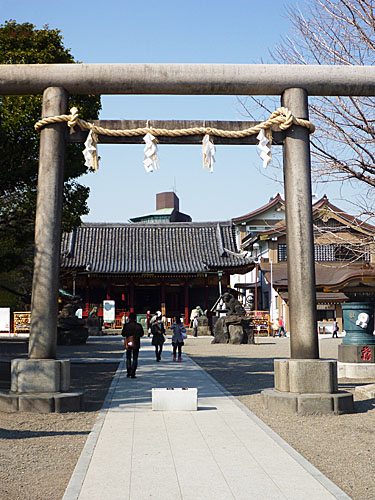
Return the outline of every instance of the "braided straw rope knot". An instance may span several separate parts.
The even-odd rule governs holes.
[[[72,133],[75,126],[79,126],[83,130],[91,130],[97,135],[103,135],[119,137],[128,137],[142,135],[149,133],[155,136],[165,136],[174,137],[190,135],[206,135],[230,138],[240,138],[259,133],[262,130],[270,129],[272,125],[277,125],[282,130],[286,130],[294,124],[308,128],[310,133],[315,132],[315,126],[308,120],[294,117],[289,109],[284,107],[280,107],[272,113],[268,119],[250,128],[239,131],[229,131],[207,127],[197,127],[182,129],[157,129],[150,127],[131,129],[108,129],[100,127],[79,118],[77,108],[70,108],[71,115],[62,115],[44,118],[38,121],[34,126],[35,130],[39,131],[43,127],[50,124],[66,122]]]

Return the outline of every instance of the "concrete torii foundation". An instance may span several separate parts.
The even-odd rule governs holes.
[[[43,117],[66,114],[68,94],[183,94],[282,95],[282,105],[288,107],[296,118],[308,118],[308,95],[375,95],[375,67],[244,65],[94,64],[60,65],[0,65],[0,94],[29,94],[43,92]],[[284,170],[286,202],[289,294],[291,334],[291,359],[275,361],[275,389],[262,391],[264,400],[269,409],[282,407],[286,410],[304,414],[328,412],[339,413],[353,411],[353,399],[351,394],[337,392],[337,374],[336,361],[319,360],[316,320],[314,254],[313,247],[310,156],[308,130],[295,124],[286,132],[284,144]],[[0,410],[40,411],[72,411],[81,409],[83,393],[69,393],[70,366],[68,360],[56,360],[56,336],[64,158],[66,132],[66,123],[45,126],[41,132],[35,240],[35,264],[33,280],[31,327],[28,360],[12,360],[11,391],[0,395]]]

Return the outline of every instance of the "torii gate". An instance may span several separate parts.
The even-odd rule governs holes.
[[[211,95],[281,95],[281,104],[292,112],[296,118],[308,119],[308,95],[327,96],[375,96],[375,67],[274,65],[190,64],[52,64],[48,65],[0,65],[0,95],[31,94],[43,94],[43,118],[67,113],[68,94],[168,94]],[[264,391],[264,400],[269,407],[282,404],[293,411],[303,412],[330,411],[337,413],[352,411],[352,395],[337,393],[336,362],[319,360],[316,314],[315,280],[311,194],[311,175],[309,133],[305,127],[294,125],[284,133],[273,133],[273,143],[283,144],[284,172],[286,207],[291,344],[291,359],[275,361],[275,390]],[[68,393],[70,373],[69,361],[56,360],[56,342],[64,157],[66,140],[77,142],[84,140],[82,132],[68,136],[65,123],[46,125],[41,131],[35,239],[35,250],[29,355],[27,360],[12,360],[11,393],[0,395],[0,410],[47,411],[69,411],[80,409],[81,393]],[[199,143],[201,138],[191,138],[164,141],[170,143]],[[222,128],[241,129],[245,124],[236,122],[220,123]],[[231,139],[230,143],[255,143],[252,137],[237,141]],[[121,123],[121,128],[134,127],[134,123]],[[229,143],[224,140],[214,140],[218,144]],[[169,127],[174,129],[177,122],[170,122]],[[168,122],[163,122],[164,127],[168,129]],[[107,138],[101,142],[113,142]],[[132,142],[124,139],[116,142]]]

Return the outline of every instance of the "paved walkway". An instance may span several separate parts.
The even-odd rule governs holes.
[[[183,355],[183,363],[172,362],[170,340],[166,343],[161,362],[157,364],[148,338],[142,342],[136,380],[127,377],[123,358],[112,384],[102,411],[88,439],[64,496],[62,500],[212,500],[276,500],[280,499],[307,500],[350,499],[345,494],[241,404],[188,357]],[[164,412],[151,410],[151,391],[152,387],[198,387],[198,411]]]

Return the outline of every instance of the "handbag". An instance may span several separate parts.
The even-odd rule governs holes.
[[[182,337],[183,339],[187,339],[187,336],[185,327],[182,327],[181,331]]]
[[[125,347],[126,350],[130,350],[134,348],[135,344],[134,341],[134,337],[132,336],[128,336],[130,337],[125,337],[124,341]]]

